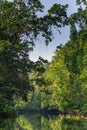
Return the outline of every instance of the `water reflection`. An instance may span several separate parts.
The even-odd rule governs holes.
[[[15,119],[0,119],[0,130],[87,130],[87,119],[81,119],[77,117],[61,116],[50,116],[46,117],[36,114],[32,114],[30,115],[21,115]]]

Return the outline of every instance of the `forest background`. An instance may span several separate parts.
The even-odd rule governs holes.
[[[87,43],[87,4],[86,0],[77,0],[76,2],[78,6],[78,12],[71,14],[68,18],[67,11],[68,5],[54,4],[47,12],[44,16],[37,16],[38,12],[41,13],[44,11],[44,7],[39,0],[25,0],[27,1],[19,0],[9,1],[5,0],[1,0],[0,3],[0,115],[8,115],[15,112],[15,108],[27,108],[36,110],[40,110],[45,108],[50,109],[57,109],[61,111],[70,112],[74,112],[72,111],[86,113],[87,111]],[[61,44],[57,47],[54,55],[51,62],[49,62],[41,57],[39,57],[38,61],[34,62],[35,61],[30,60],[29,55],[32,50],[36,44],[36,40],[42,37],[46,46],[52,41],[53,37],[53,28],[58,29],[58,33],[60,33],[60,28],[64,27],[69,25],[70,29],[70,37],[65,45]]]

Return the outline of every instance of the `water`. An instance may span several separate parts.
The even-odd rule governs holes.
[[[0,119],[0,130],[87,130],[87,118],[72,117],[68,116],[60,116],[62,115],[56,116],[49,116],[45,117],[38,114],[30,114],[32,115],[24,114],[26,115],[21,115],[19,116],[15,119]]]

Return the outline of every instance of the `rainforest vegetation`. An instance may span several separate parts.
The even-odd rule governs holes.
[[[87,4],[86,0],[76,0],[77,8],[78,8],[77,12],[67,16],[68,5],[55,4],[48,10],[47,14],[43,15],[44,7],[39,0],[15,0],[11,1],[5,0],[0,0],[0,115],[8,115],[15,112],[15,109],[20,108],[26,108],[35,110],[39,110],[47,108],[47,110],[56,109],[60,111],[71,112],[80,112],[87,113]],[[37,44],[36,40],[42,37],[44,41],[43,45],[44,44],[49,45],[53,38],[53,28],[57,28],[59,34],[60,28],[66,26],[70,26],[70,37],[66,44],[60,44],[56,49],[53,57],[51,62],[47,61],[40,56],[37,62],[30,60],[29,55],[31,51],[33,51],[34,46]],[[42,16],[39,16],[39,13],[42,13]]]

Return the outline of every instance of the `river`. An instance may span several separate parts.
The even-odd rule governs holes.
[[[87,118],[73,117],[75,116],[70,117],[72,116],[65,116],[61,115],[53,116],[54,115],[50,116],[50,115],[45,116],[38,114],[24,114],[20,115],[16,118],[15,119],[11,118],[5,119],[0,119],[0,130],[87,130]]]

